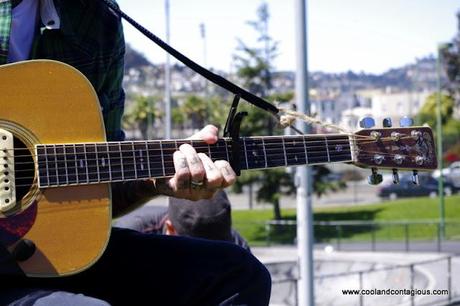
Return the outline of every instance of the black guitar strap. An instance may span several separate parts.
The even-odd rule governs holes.
[[[144,27],[120,10],[118,6],[112,0],[100,0],[104,3],[118,15],[123,18],[148,38],[185,65],[215,84],[229,91],[250,103],[276,116],[279,112],[278,108],[265,100],[253,94],[222,77],[201,66],[184,55],[163,41]]]

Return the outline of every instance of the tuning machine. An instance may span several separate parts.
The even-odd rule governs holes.
[[[367,129],[371,128],[375,126],[375,120],[371,117],[365,117],[360,120],[359,125],[361,128],[365,128]]]
[[[399,184],[400,182],[399,173],[398,175],[398,170],[396,169],[392,169],[392,174],[393,184]]]
[[[390,118],[384,118],[383,121],[382,125],[384,125],[382,126],[386,128],[388,127],[392,127],[392,119]]]
[[[413,170],[412,179],[412,183],[415,185],[419,185],[419,179],[418,172],[417,170]]]
[[[400,119],[400,127],[408,127],[413,126],[414,122],[415,121],[411,118],[407,116],[405,116]]]
[[[371,171],[372,171],[371,175],[368,176],[368,183],[371,185],[376,185],[380,184],[383,180],[383,178],[381,174],[379,174],[377,168],[372,168]]]

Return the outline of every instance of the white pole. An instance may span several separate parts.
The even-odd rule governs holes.
[[[165,138],[170,140],[171,136],[171,82],[170,59],[170,54],[168,53],[166,54],[165,73]],[[170,13],[169,0],[165,0],[165,8],[166,30],[166,43],[170,45]]]
[[[296,173],[297,195],[297,240],[299,272],[299,279],[297,287],[298,301],[298,306],[309,306],[314,305],[314,287],[313,242],[312,193],[312,187],[311,170],[309,166],[298,167]],[[297,111],[310,115],[310,108],[308,92],[308,76],[307,53],[307,22],[306,24],[307,9],[306,0],[295,0],[295,8],[296,14],[295,18],[296,28],[296,59],[296,95]],[[304,123],[299,120],[296,127],[304,133],[309,133],[311,129]]]

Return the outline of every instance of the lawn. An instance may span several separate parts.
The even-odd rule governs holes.
[[[314,222],[358,221],[368,223],[358,226],[343,225],[328,226],[315,224],[315,239],[319,242],[332,241],[337,239],[358,241],[374,239],[381,240],[404,240],[406,235],[412,240],[433,240],[437,238],[440,229],[435,222],[439,220],[439,204],[438,199],[422,198],[412,198],[403,200],[389,201],[379,204],[314,209]],[[266,244],[268,240],[279,243],[292,243],[295,238],[295,225],[272,226],[268,227],[265,222],[272,219],[273,214],[271,210],[233,211],[233,219],[234,227],[253,245],[259,245]],[[445,215],[447,223],[445,230],[445,236],[450,239],[460,239],[460,195],[445,198]],[[295,209],[282,210],[283,220],[296,221]]]

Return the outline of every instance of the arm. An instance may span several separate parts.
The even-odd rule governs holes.
[[[227,161],[219,161],[213,162],[206,154],[198,153],[191,145],[183,144],[173,155],[176,174],[172,178],[119,183],[112,184],[112,194],[113,216],[116,217],[133,210],[155,196],[164,195],[195,200],[212,197],[219,188],[224,188],[234,183],[237,177]],[[106,71],[102,86],[97,90],[103,110],[104,121],[106,126],[107,140],[124,140],[124,134],[121,128],[121,122],[124,109],[125,96],[122,86],[124,71],[124,57],[125,45],[122,26],[120,21],[115,39],[115,50],[119,51],[112,59]],[[191,138],[204,140],[208,145],[217,142],[217,128],[209,125],[196,134]]]

